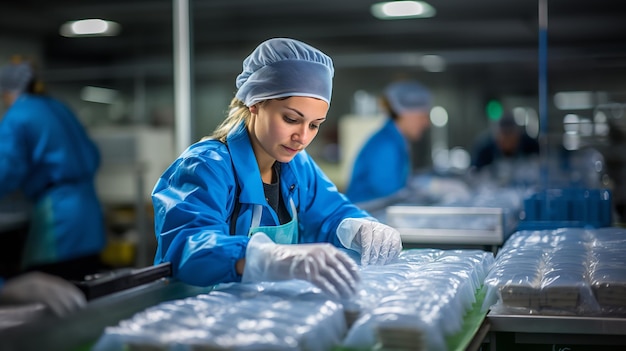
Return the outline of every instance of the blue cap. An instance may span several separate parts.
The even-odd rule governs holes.
[[[0,72],[0,92],[6,92],[4,91],[14,92],[20,94],[24,92],[34,77],[34,71],[30,64],[26,63],[19,63],[15,64],[13,63],[4,67]]]
[[[384,95],[388,101],[392,110],[396,113],[399,114],[412,111],[429,111],[432,104],[432,97],[430,91],[421,84],[415,81],[402,81],[392,83],[387,86],[384,92]]]
[[[519,132],[519,126],[518,126],[512,113],[508,112],[505,112],[502,117],[498,120],[497,127],[500,132],[506,134],[513,134]]]
[[[261,43],[243,62],[243,70],[236,80],[237,93],[236,97],[244,102],[246,106],[251,106],[260,101],[282,97],[299,96],[318,98],[330,104],[332,91],[332,81],[334,70],[332,59],[321,51],[305,43],[293,39],[283,38],[274,38]]]

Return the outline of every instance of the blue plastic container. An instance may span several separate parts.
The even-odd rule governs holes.
[[[524,215],[518,226],[518,230],[531,230],[554,229],[564,227],[576,227],[593,228],[608,227],[612,225],[612,198],[610,190],[604,189],[569,188],[563,189],[549,189],[534,194],[524,200]]]

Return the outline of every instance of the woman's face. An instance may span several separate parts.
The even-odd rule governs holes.
[[[307,147],[317,135],[320,125],[325,121],[329,106],[325,101],[309,97],[291,97],[286,99],[278,99],[268,100],[251,106],[250,111],[252,115],[250,129],[253,146],[258,161],[272,163],[276,160],[280,162],[288,162],[299,152]]]
[[[425,111],[413,111],[409,112],[406,112],[399,116],[397,120],[397,124],[403,135],[410,141],[415,142],[421,139],[425,131],[430,128],[430,123],[429,112]]]

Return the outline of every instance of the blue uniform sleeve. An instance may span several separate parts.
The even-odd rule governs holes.
[[[300,194],[299,223],[301,235],[300,242],[306,243],[315,242],[328,242],[338,247],[343,247],[336,236],[336,230],[342,220],[346,218],[357,218],[372,217],[369,213],[359,208],[348,200],[345,195],[339,192],[336,187],[313,160],[305,153],[301,153],[301,157],[295,159],[298,164],[298,170],[304,174],[298,174],[300,187]]]
[[[26,177],[28,171],[29,163],[31,159],[28,147],[29,142],[20,142],[20,140],[26,140],[24,126],[20,121],[7,113],[4,118],[0,120],[0,197],[16,190],[20,187],[21,183]]]
[[[394,140],[385,140],[371,139],[363,148],[359,153],[353,168],[353,172],[347,192],[347,196],[353,201],[358,202],[368,201],[388,196],[398,191],[406,185],[406,177],[408,170],[408,160],[405,155],[399,154]]]
[[[158,181],[153,191],[152,196],[155,213],[155,232],[158,244],[154,263],[172,262],[174,276],[186,283],[199,286],[208,286],[224,282],[240,281],[241,277],[236,273],[235,266],[236,261],[244,257],[248,240],[248,236],[230,236],[228,220],[234,206],[236,187],[232,172],[231,161],[215,151],[210,151],[204,154],[190,156],[179,159],[172,164]]]

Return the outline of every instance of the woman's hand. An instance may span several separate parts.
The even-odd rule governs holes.
[[[354,250],[361,254],[361,265],[383,265],[391,261],[397,257],[402,250],[402,243],[400,234],[397,230],[387,225],[374,221],[362,218],[346,218],[340,224],[337,229],[337,235],[340,241],[346,248]]]
[[[275,243],[263,233],[256,233],[250,240],[248,244],[242,282],[265,281],[277,281],[293,279],[299,279],[309,281],[331,296],[338,298],[348,298],[356,292],[356,285],[359,279],[356,263],[345,253],[328,243],[283,245]]]

